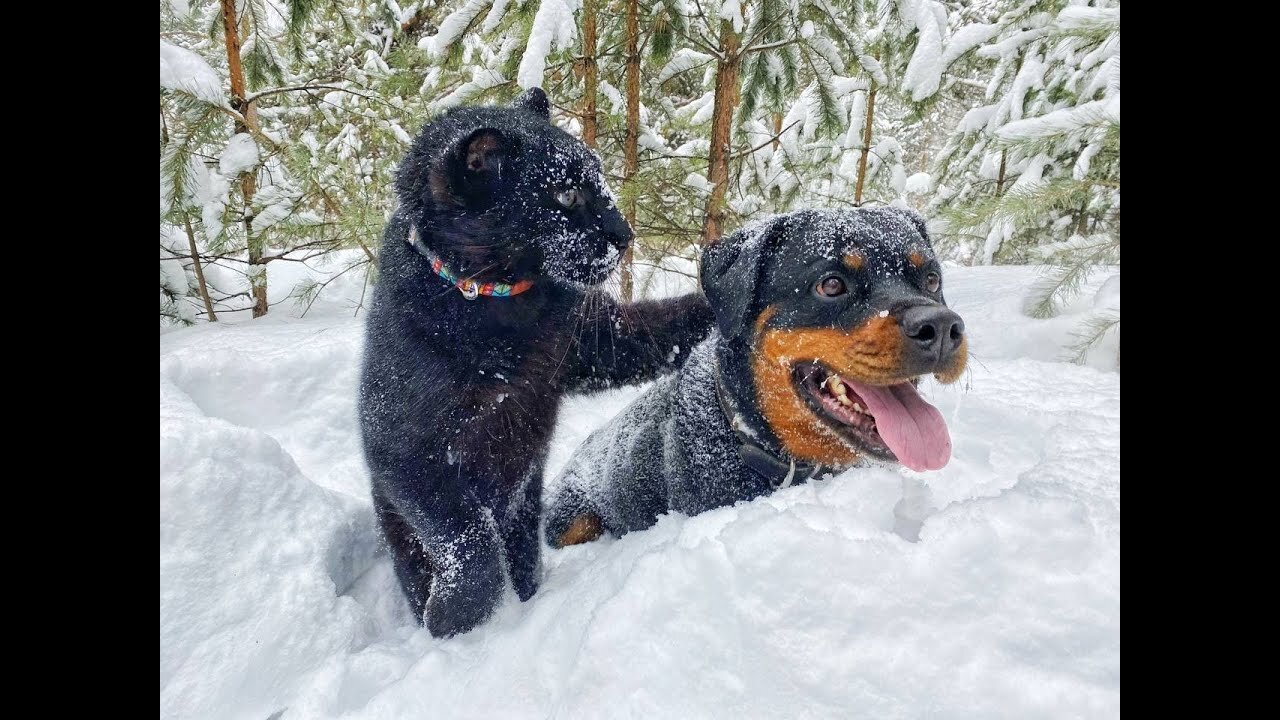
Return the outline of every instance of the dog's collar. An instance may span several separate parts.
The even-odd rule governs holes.
[[[418,234],[416,226],[410,225],[407,243],[428,261],[433,272],[455,286],[466,300],[472,300],[481,295],[493,297],[511,297],[524,292],[534,286],[531,280],[522,280],[513,284],[492,282],[480,283],[469,277],[462,278],[445,264],[442,259],[425,245]]]
[[[715,367],[715,392],[725,418],[737,439],[739,457],[746,466],[767,480],[774,489],[790,487],[798,476],[804,481],[810,480],[823,470],[823,465],[798,462],[793,458],[787,456],[785,461],[758,442],[742,429],[739,414],[734,407],[727,391],[724,386],[718,360]]]

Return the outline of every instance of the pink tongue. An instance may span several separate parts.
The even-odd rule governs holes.
[[[886,387],[870,386],[844,379],[866,403],[875,420],[879,434],[903,465],[915,471],[936,470],[945,466],[950,458],[952,444],[945,422],[939,410],[923,400],[912,385],[906,382]]]

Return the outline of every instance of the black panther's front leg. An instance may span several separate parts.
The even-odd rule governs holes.
[[[509,574],[514,588],[521,601],[528,600],[536,591],[541,579],[540,546],[538,536],[538,530],[542,507],[542,467],[540,463],[530,468],[527,478],[521,487],[516,488],[508,499],[504,508],[495,509],[495,516],[506,552]]]
[[[411,612],[417,621],[421,624],[427,600],[430,594],[430,586],[432,577],[430,561],[418,534],[389,500],[375,488],[372,494],[375,515],[392,559],[395,574],[410,605]]]
[[[419,620],[437,637],[445,637],[470,630],[487,618],[497,606],[503,589],[501,541],[490,515],[470,491],[459,483],[446,481],[429,490],[421,490],[421,483],[382,483],[375,480],[375,507],[399,579]]]
[[[569,354],[573,361],[563,379],[567,390],[580,392],[604,389],[614,385],[644,382],[681,366],[694,346],[707,336],[713,324],[714,316],[704,295],[697,293],[669,299],[640,301],[621,305],[601,291],[592,291],[583,298],[574,321],[576,336],[570,340],[575,344]]]

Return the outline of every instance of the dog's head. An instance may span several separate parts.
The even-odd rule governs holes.
[[[918,395],[915,386],[922,375],[932,374],[943,384],[958,380],[967,362],[967,346],[962,319],[944,303],[941,267],[934,254],[922,217],[898,207],[850,210],[807,210],[776,217],[750,226],[710,246],[703,257],[701,284],[714,310],[724,352],[742,356],[759,414],[780,445],[795,458],[831,466],[849,466],[861,455],[897,461],[914,470],[939,469],[949,460],[951,443],[942,415]]]

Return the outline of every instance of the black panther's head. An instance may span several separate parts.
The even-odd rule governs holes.
[[[398,192],[425,243],[456,271],[484,280],[520,280],[549,277],[580,285],[597,285],[615,268],[633,235],[606,185],[598,157],[584,143],[550,124],[549,103],[542,90],[534,87],[520,96],[512,106],[455,109],[426,126],[402,166],[397,179]]]

